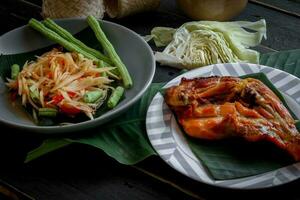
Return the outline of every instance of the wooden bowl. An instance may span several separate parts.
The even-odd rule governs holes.
[[[246,7],[248,0],[177,0],[178,5],[183,11],[186,15],[195,20],[205,20],[224,21],[228,20],[236,16]]]

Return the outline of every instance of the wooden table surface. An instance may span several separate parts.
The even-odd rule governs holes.
[[[171,168],[158,157],[151,157],[134,166],[123,166],[100,151],[84,145],[73,145],[43,157],[29,164],[23,164],[25,153],[39,142],[41,138],[17,136],[12,134],[12,130],[1,130],[0,149],[1,164],[0,169],[0,199],[45,199],[68,200],[121,199],[161,200],[170,199],[250,199],[257,198],[280,199],[300,199],[300,180],[275,188],[247,191],[221,189],[196,182],[180,174]],[[300,0],[250,0],[246,9],[237,17],[232,20],[244,20],[255,21],[262,18],[266,19],[268,39],[264,41],[256,49],[263,53],[268,52],[300,48]],[[147,35],[154,26],[164,26],[177,27],[190,20],[183,15],[176,6],[175,1],[169,0],[163,0],[158,11],[136,15],[119,20],[111,20],[133,30],[142,35]],[[11,0],[0,2],[0,35],[8,31],[25,24],[32,16],[41,20],[41,0]],[[179,71],[168,67],[163,67],[158,65],[154,80],[154,82],[167,81],[178,75]],[[152,45],[153,50],[157,49]]]

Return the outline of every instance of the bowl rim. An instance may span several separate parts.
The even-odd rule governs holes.
[[[128,109],[142,97],[142,96],[149,87],[153,80],[155,73],[156,64],[152,49],[149,45],[139,34],[128,28],[119,24],[112,22],[104,20],[97,20],[102,23],[117,27],[125,30],[136,37],[140,42],[144,44],[146,50],[150,52],[149,54],[152,62],[148,65],[151,66],[149,77],[148,79],[140,91],[132,98],[127,102],[120,106],[117,106],[116,108],[109,111],[108,115],[105,115],[103,119],[102,115],[94,119],[68,125],[41,126],[35,125],[30,125],[15,123],[11,121],[4,119],[0,117],[0,123],[4,124],[10,127],[17,129],[21,129],[25,131],[29,131],[32,133],[38,133],[44,135],[50,135],[73,132],[77,132],[81,131],[85,129],[93,128],[97,126],[101,125],[110,120],[111,120],[121,114]],[[77,18],[53,19],[58,22],[60,21],[63,22],[74,21],[75,20],[82,21],[86,19],[82,17],[75,17]],[[0,38],[9,34],[13,32],[18,31],[24,28],[29,25],[24,25],[1,35]],[[41,48],[48,47],[54,44],[49,44]]]

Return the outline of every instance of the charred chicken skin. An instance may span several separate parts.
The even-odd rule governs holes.
[[[187,134],[193,137],[211,140],[216,140],[231,137],[242,137],[249,141],[267,140],[273,142],[279,147],[286,150],[296,161],[300,161],[300,134],[295,125],[295,121],[277,96],[265,85],[261,81],[251,78],[242,79],[234,77],[209,77],[203,78],[187,79],[183,78],[178,86],[174,86],[167,89],[165,95],[165,101],[176,114],[179,122]]]

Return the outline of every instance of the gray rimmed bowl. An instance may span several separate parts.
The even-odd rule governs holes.
[[[155,62],[152,51],[148,44],[137,34],[129,29],[117,24],[110,22],[102,21],[102,27],[108,38],[127,67],[129,72],[131,75],[134,83],[132,88],[126,91],[125,97],[117,107],[92,120],[85,121],[75,124],[60,126],[39,126],[34,123],[29,115],[22,106],[18,104],[14,106],[10,100],[8,89],[6,88],[4,80],[0,77],[0,123],[19,129],[28,131],[33,133],[48,134],[65,133],[79,131],[97,126],[109,121],[116,117],[128,109],[132,105],[140,99],[151,83],[155,72]],[[0,54],[6,55],[22,53],[33,51],[55,44],[28,26],[23,26],[5,34],[0,37]],[[57,20],[56,22],[73,34],[79,32],[88,26],[85,19],[81,18],[75,18],[73,19],[67,19]]]

